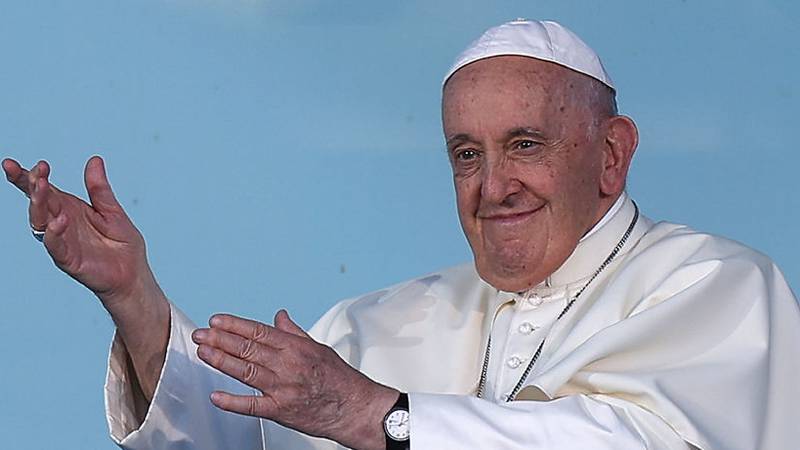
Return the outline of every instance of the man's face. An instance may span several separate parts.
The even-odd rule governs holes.
[[[538,284],[562,265],[574,250],[579,240],[602,216],[609,204],[602,201],[600,178],[603,168],[603,121],[597,119],[586,98],[588,78],[558,65],[526,57],[502,56],[478,61],[459,69],[446,84],[443,99],[443,126],[453,173],[460,221],[474,254],[477,269],[482,278],[497,288],[506,291],[522,291]]]

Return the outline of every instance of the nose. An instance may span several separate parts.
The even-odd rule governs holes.
[[[481,195],[483,201],[493,204],[504,204],[513,201],[514,195],[518,193],[522,187],[521,183],[514,173],[512,164],[507,161],[503,158],[495,158],[497,159],[487,161],[482,167]]]

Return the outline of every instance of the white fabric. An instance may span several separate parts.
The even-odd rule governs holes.
[[[421,407],[411,404],[412,449],[492,449],[515,450],[546,449],[572,450],[689,449],[680,437],[663,422],[652,418],[652,414],[628,404],[623,407],[617,407],[579,395],[568,396],[548,402],[515,402],[495,404],[475,397],[435,394],[416,394],[414,399]]]
[[[458,69],[476,61],[496,56],[509,55],[525,56],[555,63],[597,79],[614,90],[613,82],[603,66],[597,54],[573,32],[558,23],[550,21],[529,21],[521,18],[489,29],[458,56],[444,78],[443,85]]]
[[[547,331],[547,344],[516,402],[505,404],[496,400],[515,383],[518,373],[493,369],[488,379],[495,388],[489,400],[475,399],[484,348],[498,308],[524,304],[512,294],[500,292],[480,280],[470,263],[337,304],[310,330],[315,337],[333,346],[347,361],[378,381],[410,393],[412,450],[501,448],[508,449],[686,449],[684,441],[704,450],[770,450],[796,448],[800,431],[794,422],[800,415],[800,394],[795,383],[800,370],[800,318],[798,303],[770,259],[734,242],[669,223],[655,224],[643,216],[619,256],[589,287],[570,311]],[[130,449],[210,449],[214,448],[323,450],[340,448],[335,443],[307,437],[264,420],[263,440],[257,421],[216,411],[206,399],[213,389],[248,390],[207,368],[196,357],[188,334],[194,326],[174,308],[167,362],[150,410],[140,427],[132,402],[123,393],[130,392],[124,348],[115,340],[106,389],[110,429],[115,440]],[[542,285],[529,292],[558,305],[580,288],[613,248],[633,217],[633,204],[627,199],[621,209],[592,235],[583,240],[570,258]],[[512,313],[504,331],[515,352],[522,352],[528,341],[514,334],[515,317]],[[504,333],[495,323],[494,336]]]
[[[165,363],[154,395],[155,400],[146,411],[143,427],[140,418],[144,409],[136,402],[141,395],[132,381],[135,376],[122,340],[115,334],[111,350],[105,392],[105,400],[109,430],[113,441],[125,449],[163,449],[178,450],[201,449],[224,449],[251,450],[262,449],[260,420],[231,414],[216,409],[211,405],[209,397],[214,390],[222,390],[242,394],[253,394],[254,390],[202,363],[196,356],[196,346],[189,336],[195,327],[179,309],[171,307],[171,332]],[[245,439],[231,439],[229,432],[241,434]]]
[[[522,293],[497,292],[498,298],[508,299],[497,307],[491,333],[493,345],[493,349],[488,372],[489,376],[484,397],[499,402],[505,401],[523,373],[539,344],[549,333],[551,327],[570,299],[566,289],[548,289],[552,284],[552,278],[548,277],[542,284]],[[627,192],[623,192],[603,217],[579,241],[584,242],[614,218],[627,203],[629,209],[628,213],[632,216],[631,205]]]

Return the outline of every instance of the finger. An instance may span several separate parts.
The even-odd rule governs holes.
[[[213,367],[226,374],[238,380],[263,392],[270,389],[274,384],[276,377],[275,373],[269,369],[251,361],[245,361],[211,346],[203,344],[198,346],[197,353],[198,357]]]
[[[15,185],[19,190],[28,195],[28,171],[21,167],[17,161],[7,158],[2,161],[2,166],[8,181]]]
[[[44,160],[39,160],[41,161],[37,162],[36,167],[38,171],[38,175],[44,179],[48,179],[51,172],[51,168],[48,162]]]
[[[106,212],[118,212],[122,210],[121,206],[118,202],[112,190],[108,179],[103,160],[98,156],[94,156],[87,161],[84,175],[86,188],[92,205],[95,210],[102,214]]]
[[[68,217],[64,214],[59,214],[51,220],[48,226],[47,233],[52,236],[60,237],[66,229],[68,224]]]
[[[54,218],[48,223],[46,232],[44,238],[44,245],[55,260],[61,260],[66,253],[67,248],[63,236],[64,232],[68,225],[68,217],[64,214],[60,214]]]
[[[245,361],[249,361],[263,364],[275,359],[274,349],[250,339],[245,338],[240,336],[217,329],[197,329],[192,334],[193,341],[199,345],[207,345],[216,348]]]
[[[268,396],[236,395],[220,391],[215,391],[210,396],[211,402],[217,407],[226,411],[232,412],[244,415],[268,418],[274,418],[277,411],[277,404]]]
[[[50,183],[49,176],[51,173],[51,167],[47,161],[41,160],[35,166],[38,172],[39,180],[37,190],[41,191],[51,217],[55,217],[60,213],[61,207],[61,203],[55,194],[60,193],[58,189]]]
[[[307,338],[311,338],[304,330],[291,319],[287,311],[281,308],[276,314],[274,318],[274,323],[276,328],[281,330],[295,335],[301,337]]]
[[[27,191],[30,196],[33,193],[36,182],[39,176],[39,162],[35,163],[28,172],[27,170]]]
[[[41,163],[37,163],[28,175],[29,181],[29,195],[30,199],[29,208],[29,218],[30,224],[34,229],[42,231],[46,229],[49,221],[51,217],[49,212],[48,203],[48,199],[49,189],[47,180],[41,176]]]
[[[284,331],[260,322],[242,318],[227,314],[216,314],[210,318],[209,323],[212,328],[216,328],[253,340],[257,342],[277,349],[281,349],[285,348],[291,344],[291,340],[294,336]]]
[[[49,221],[56,217],[61,213],[62,207],[62,197],[59,190],[49,182],[48,178],[51,170],[49,164],[45,161],[39,161],[30,172],[29,176],[35,179],[30,197],[32,203],[36,203],[35,211],[31,211],[31,225],[38,229],[44,229]]]

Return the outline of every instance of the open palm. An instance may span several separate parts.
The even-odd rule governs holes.
[[[95,156],[87,162],[84,177],[90,203],[59,189],[49,183],[50,166],[42,160],[30,170],[25,170],[15,161],[7,159],[2,163],[7,179],[30,198],[29,219],[33,229],[45,231],[44,244],[56,265],[66,273],[87,287],[105,301],[126,297],[144,278],[152,278],[146,259],[144,240],[116,199],[107,179],[104,164],[100,157]]]

